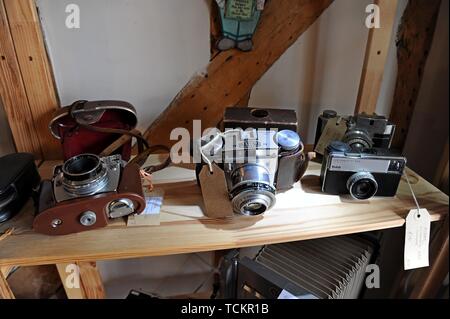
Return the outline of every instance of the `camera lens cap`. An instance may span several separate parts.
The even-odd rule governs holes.
[[[329,144],[328,149],[329,151],[348,152],[349,152],[352,150],[350,146],[347,144],[341,141],[333,141]]]
[[[287,151],[291,151],[297,149],[300,145],[301,142],[300,137],[297,133],[291,130],[281,130],[283,131],[279,131],[275,136],[275,139],[276,143],[280,146],[282,150]]]

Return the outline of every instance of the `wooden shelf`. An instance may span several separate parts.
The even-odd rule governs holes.
[[[58,237],[47,236],[35,233],[31,228],[33,216],[32,203],[28,203],[23,212],[7,223],[0,225],[0,233],[14,227],[13,234],[0,241],[0,266],[23,265],[54,264],[79,261],[92,261],[206,251],[310,239],[397,227],[404,225],[404,217],[414,205],[409,189],[405,181],[401,182],[397,196],[393,198],[378,198],[360,202],[355,202],[346,197],[327,195],[320,192],[319,179],[320,165],[312,162],[302,182],[286,193],[277,195],[277,204],[273,209],[262,216],[252,217],[236,216],[226,220],[207,219],[202,212],[202,198],[192,170],[180,167],[171,167],[154,174],[154,180],[165,193],[159,226],[127,227],[124,220],[119,220],[105,229]],[[409,175],[420,204],[429,210],[433,221],[442,220],[448,213],[449,197],[409,169]],[[49,177],[55,162],[44,162],[40,168],[42,177]]]

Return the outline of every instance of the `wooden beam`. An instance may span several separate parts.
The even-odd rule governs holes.
[[[15,297],[11,289],[10,288],[5,276],[0,272],[0,299],[15,299]]]
[[[403,15],[401,24],[398,32],[397,47],[398,72],[390,119],[397,127],[392,146],[401,150],[404,146],[419,92],[428,55],[431,47],[436,24],[440,6],[442,0],[409,0]]]
[[[396,13],[398,4],[398,0],[375,0],[374,4],[378,5],[380,10],[380,28],[374,28],[370,29],[367,43],[364,63],[362,73],[355,110],[355,114],[363,113],[372,114],[375,112],[379,94],[380,92],[385,66],[393,32]]]
[[[202,128],[213,127],[222,119],[224,108],[236,105],[250,90],[261,77],[273,64],[321,14],[334,0],[299,0],[295,1],[287,0],[268,1],[263,12],[259,26],[254,38],[254,49],[249,52],[240,52],[236,50],[231,50],[219,53],[211,62],[204,73],[194,76],[175,98],[167,108],[149,128],[144,135],[154,143],[171,145],[176,141],[170,141],[170,134],[173,128],[183,127],[192,132],[192,120],[197,119],[202,120]]]
[[[0,97],[7,116],[17,151],[22,152],[28,152],[33,154],[38,158],[42,158],[41,148],[31,110],[28,101],[19,66],[8,20],[3,0],[0,0]]]
[[[78,267],[79,265],[81,282],[84,296],[88,299],[105,299],[105,292],[100,274],[99,273],[95,262],[77,262]]]
[[[62,264],[56,264],[56,267],[61,280],[61,282],[66,293],[67,298],[70,299],[84,299],[86,298],[81,283],[81,279],[80,281],[80,285],[77,289],[77,287],[68,287],[67,282],[66,282],[70,275],[73,275],[70,270],[69,272],[67,267],[74,264],[64,263],[60,263]]]
[[[34,0],[3,0],[8,18],[11,33],[15,49],[33,120],[35,124],[38,139],[40,143],[45,159],[56,159],[61,158],[61,147],[58,142],[50,133],[48,125],[53,115],[59,104],[51,68],[48,58],[45,46],[40,23]]]

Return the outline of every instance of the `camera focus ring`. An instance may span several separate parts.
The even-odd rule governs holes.
[[[359,172],[352,175],[347,181],[347,188],[352,197],[359,200],[366,200],[371,198],[377,193],[378,189],[378,184],[374,177],[371,173],[367,172]]]

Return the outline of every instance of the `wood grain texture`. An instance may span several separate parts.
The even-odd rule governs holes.
[[[51,134],[48,127],[53,114],[59,105],[52,72],[45,46],[42,34],[41,27],[34,0],[3,0],[5,5],[16,53],[31,112],[32,118],[35,124],[37,134],[43,153],[44,159],[55,159],[62,158],[61,153],[61,147],[58,142]]]
[[[58,237],[46,236],[32,232],[31,225],[33,211],[30,207],[10,221],[0,225],[0,233],[13,226],[16,232],[0,242],[0,266],[13,265],[29,265],[115,259],[175,254],[236,248],[325,237],[403,226],[405,216],[415,205],[406,182],[402,180],[397,196],[393,198],[375,198],[368,201],[356,202],[345,196],[334,196],[321,193],[319,183],[320,165],[312,162],[301,184],[296,184],[295,188],[277,195],[277,202],[274,208],[262,216],[249,217],[236,215],[228,219],[211,219],[204,216],[201,192],[196,182],[194,171],[180,167],[170,167],[153,175],[155,186],[163,189],[165,194],[161,213],[159,226],[127,227],[124,220],[117,220],[106,228],[98,230]],[[434,222],[443,218],[448,214],[448,197],[432,185],[411,171],[407,171],[420,204],[428,209]],[[45,162],[40,170],[43,177],[49,177],[56,162]]]
[[[86,298],[80,279],[80,284],[79,288],[72,287],[68,287],[66,283],[67,280],[69,276],[73,274],[69,271],[68,266],[70,266],[74,264],[75,263],[59,263],[61,264],[56,264],[56,267],[66,294],[67,298],[70,299],[84,299]]]
[[[105,299],[105,292],[100,274],[99,273],[95,262],[78,262],[77,264],[79,267],[83,293],[87,299]]]
[[[329,0],[299,0],[295,1],[287,0],[268,1],[254,38],[254,49],[249,52],[243,52],[232,50],[221,52],[211,61],[205,72],[194,76],[175,98],[167,108],[150,127],[146,132],[145,136],[151,139],[152,143],[170,145],[174,143],[170,138],[171,130],[177,127],[183,127],[192,132],[192,120],[197,119],[202,120],[203,129],[216,126],[221,119],[225,108],[229,106],[235,106],[250,90],[256,82],[273,64],[321,14],[333,1]]]
[[[7,116],[17,151],[22,152],[28,152],[33,154],[38,158],[42,158],[41,147],[37,132],[28,101],[22,77],[17,59],[13,41],[3,0],[0,0],[0,97]]]
[[[404,147],[412,117],[417,100],[426,63],[432,43],[441,1],[442,0],[409,0],[403,15],[397,38],[397,49],[398,71],[390,119],[397,127],[392,145],[396,148],[401,149]]]
[[[366,48],[365,57],[355,110],[355,114],[363,113],[372,114],[375,112],[384,72],[385,66],[393,32],[395,18],[398,4],[398,0],[377,0],[373,2],[380,7],[380,28],[374,28],[370,29]]]
[[[1,272],[0,275],[0,299],[15,299],[15,297],[12,291],[9,286],[7,281],[5,277]]]

